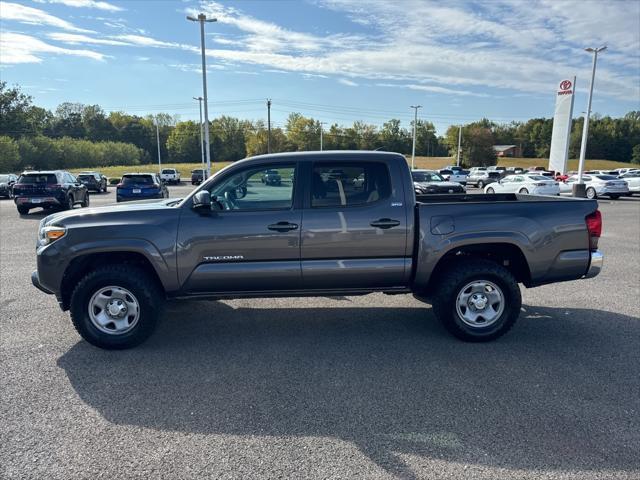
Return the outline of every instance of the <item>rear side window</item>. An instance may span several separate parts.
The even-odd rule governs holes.
[[[122,179],[122,185],[131,185],[138,184],[136,185],[145,184],[153,184],[155,179],[150,175],[125,175]]]
[[[353,206],[376,202],[391,197],[391,186],[389,173],[385,164],[374,162],[367,163],[363,162],[351,163],[342,162],[338,164],[323,163],[314,165],[312,176],[311,207],[344,206]]]
[[[25,184],[54,184],[58,183],[57,178],[55,174],[27,174],[21,176],[18,183]]]

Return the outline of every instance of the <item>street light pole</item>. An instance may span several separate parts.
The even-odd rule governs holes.
[[[411,106],[409,107],[414,109],[414,115],[413,132],[412,155],[411,169],[413,170],[415,166],[415,155],[416,141],[417,119],[417,113],[418,109],[423,107],[421,105],[417,105],[415,106]]]
[[[200,131],[200,143],[201,157],[202,167],[203,173],[205,170],[205,157],[203,139],[203,130],[202,109],[202,105],[203,97],[192,97],[199,102],[199,111],[200,125],[199,123]]]
[[[158,120],[156,117],[156,124],[157,144],[158,156],[159,174],[163,173],[162,172],[161,163],[161,153],[160,144],[159,129]]]
[[[458,143],[457,154],[457,166],[460,166],[460,162],[461,144],[462,127],[460,124],[459,129]]]
[[[203,95],[204,107],[204,126],[205,148],[207,167],[206,177],[210,176],[211,170],[211,161],[210,146],[209,129],[208,106],[207,86],[206,75],[205,44],[204,26],[205,22],[216,22],[217,18],[207,18],[206,15],[201,13],[197,17],[187,16],[188,20],[200,23],[201,51],[202,59]]]
[[[271,99],[267,99],[268,120],[268,127],[267,148],[267,153],[271,153],[271,119],[270,121],[271,115],[270,116],[271,108]]]
[[[574,184],[573,191],[573,195],[582,197],[586,196],[586,189],[583,182],[583,175],[587,144],[589,121],[591,111],[592,99],[598,53],[606,50],[607,46],[600,46],[602,47],[591,48],[587,48],[584,50],[593,54],[592,73],[588,101],[587,109],[584,120],[580,154],[578,172],[578,179],[577,184]]]
[[[319,122],[320,128],[320,151],[323,151],[323,126],[325,122]]]

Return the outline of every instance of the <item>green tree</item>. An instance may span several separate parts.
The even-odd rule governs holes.
[[[178,123],[168,136],[166,144],[170,161],[179,163],[192,162],[196,162],[201,158],[200,135],[200,129],[198,124],[192,121],[188,121]]]
[[[632,149],[631,163],[638,164],[640,164],[640,144],[636,144]]]
[[[3,135],[0,138],[0,172],[16,172],[20,170],[20,154],[17,142],[13,138]]]
[[[288,118],[286,124],[286,133],[289,145],[295,150],[300,151],[304,151],[319,150],[320,136],[320,123],[312,118],[305,117],[299,113],[291,113]]]
[[[401,127],[401,121],[397,119],[391,119],[383,124],[380,134],[379,140],[382,147],[387,151],[402,153],[407,153],[411,151],[411,142],[412,136],[407,131]]]

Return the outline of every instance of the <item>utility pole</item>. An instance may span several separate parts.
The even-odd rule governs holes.
[[[202,167],[203,173],[205,170],[205,157],[203,139],[203,132],[202,109],[202,105],[203,97],[193,97],[193,99],[198,100],[199,104],[200,132],[200,143],[201,157]]]
[[[323,125],[326,123],[324,122],[319,122],[320,128],[320,151],[323,151]]]
[[[584,50],[593,54],[592,73],[589,93],[587,110],[585,114],[581,144],[578,172],[578,181],[573,187],[573,195],[577,197],[586,197],[586,189],[583,180],[583,175],[587,144],[589,121],[591,111],[592,99],[598,53],[606,50],[606,46],[601,47],[591,48],[587,48]]]
[[[205,22],[216,22],[217,18],[207,18],[206,15],[201,13],[197,17],[187,16],[188,20],[200,23],[201,50],[202,60],[203,95],[204,107],[204,126],[205,148],[207,166],[206,177],[209,177],[211,172],[211,161],[210,146],[209,129],[208,106],[207,86],[206,77],[205,41],[204,28]]]
[[[460,166],[461,145],[462,127],[460,124],[459,129],[458,143],[457,154],[457,166]]]
[[[268,128],[267,149],[267,153],[271,153],[271,123],[270,119],[271,103],[271,99],[267,99],[268,120]]]
[[[417,105],[415,106],[411,106],[409,107],[414,109],[414,113],[413,134],[412,157],[411,168],[413,170],[415,166],[415,154],[416,142],[417,120],[417,113],[418,109],[423,107],[421,105]]]
[[[160,146],[159,127],[158,120],[156,117],[156,124],[157,144],[158,156],[159,174],[163,173],[162,172],[161,163],[161,151]]]

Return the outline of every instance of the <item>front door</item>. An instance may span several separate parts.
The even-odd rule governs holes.
[[[301,252],[303,284],[306,289],[390,288],[406,284],[406,274],[410,266],[407,251],[407,232],[406,207],[403,203],[404,192],[393,190],[387,163],[381,162],[342,162],[317,161],[310,168],[310,191],[305,193]]]
[[[279,291],[300,288],[301,275],[300,258],[301,209],[295,202],[296,163],[284,163],[265,166],[249,166],[239,170],[234,170],[223,176],[209,188],[212,198],[212,211],[203,213],[186,208],[182,216],[178,236],[178,254],[179,280],[186,293],[194,293]]]

